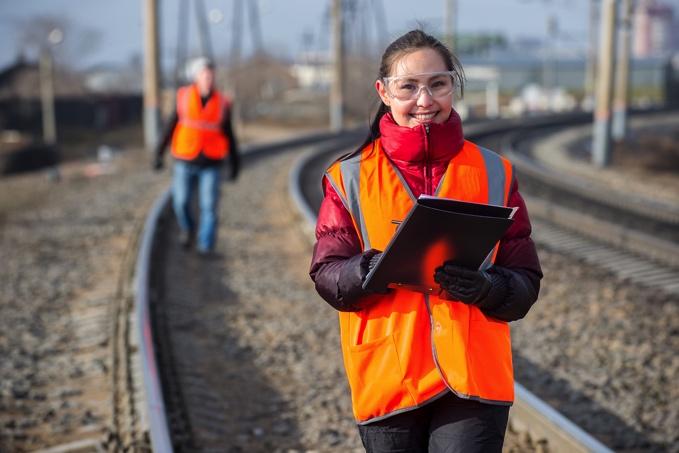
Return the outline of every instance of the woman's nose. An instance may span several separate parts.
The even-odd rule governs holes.
[[[422,86],[419,91],[417,98],[417,105],[424,107],[431,105],[433,103],[433,99],[432,95],[427,86]]]

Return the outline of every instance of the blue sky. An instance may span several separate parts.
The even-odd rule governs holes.
[[[142,31],[142,0],[0,0],[0,68],[13,61],[20,47],[20,32],[35,16],[53,16],[67,20],[72,26],[65,31],[64,49],[70,48],[70,60],[83,67],[95,64],[118,64],[129,60],[132,55],[141,53]],[[584,46],[587,41],[589,0],[458,0],[458,28],[463,32],[493,31],[506,33],[509,37],[545,37],[547,17],[553,15],[558,17],[563,45]],[[302,34],[306,32],[318,37],[322,32],[323,25],[322,18],[331,0],[259,0],[264,45],[272,52],[291,57],[301,49]],[[444,8],[444,0],[383,0],[389,37],[393,38],[421,22],[431,32],[441,31]],[[217,9],[223,12],[224,20],[210,26],[213,43],[217,54],[225,54],[230,49],[232,0],[204,0],[207,10]],[[174,55],[177,42],[178,0],[159,0],[162,8],[163,55],[166,60]],[[99,39],[89,49],[81,44],[92,38],[75,31],[88,28],[97,32]],[[194,34],[189,38],[190,47],[197,47],[196,24],[194,19],[191,24]],[[250,46],[250,37],[247,33],[243,38],[245,45]],[[327,42],[327,36],[315,46],[320,47]],[[369,5],[370,0],[360,0]]]

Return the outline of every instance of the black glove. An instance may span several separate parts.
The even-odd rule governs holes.
[[[474,271],[451,263],[444,263],[445,264],[435,270],[434,279],[440,286],[452,299],[460,301],[464,303],[476,305],[482,308],[490,308],[502,302],[506,293],[506,283],[501,275],[497,274],[492,274],[483,270]]]
[[[152,168],[154,171],[158,171],[162,170],[164,166],[164,162],[162,154],[156,153],[154,156],[152,163]]]
[[[237,165],[232,165],[231,168],[230,177],[230,181],[236,181],[239,173],[239,166]]]
[[[349,258],[343,265],[339,275],[338,284],[339,293],[343,301],[347,303],[351,303],[360,297],[369,294],[362,286],[364,280],[371,268],[371,262],[375,256],[382,254],[377,250],[371,249]]]

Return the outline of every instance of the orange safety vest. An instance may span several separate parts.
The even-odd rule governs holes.
[[[351,389],[354,416],[359,423],[367,423],[419,407],[443,395],[449,389],[460,397],[494,404],[511,405],[514,397],[513,373],[509,327],[507,323],[488,317],[475,306],[403,289],[392,289],[387,295],[366,295],[365,309],[357,312],[339,312],[341,342],[345,368]],[[379,138],[356,155],[333,164],[325,174],[350,214],[364,251],[373,248],[383,251],[397,229],[392,220],[403,220],[414,204],[415,198],[399,171],[383,152]],[[509,161],[466,140],[459,153],[452,158],[434,196],[488,204],[506,205],[512,179],[512,167]],[[481,267],[486,268],[495,260],[497,245]]]
[[[229,103],[227,98],[221,95],[218,91],[214,90],[210,98],[203,107],[199,91],[195,85],[180,87],[177,93],[177,106],[178,122],[173,134],[171,147],[173,156],[178,159],[190,161],[196,158],[202,152],[207,158],[216,160],[223,159],[229,154],[229,142],[222,130],[222,124],[224,112]]]

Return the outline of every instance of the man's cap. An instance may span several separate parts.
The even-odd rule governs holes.
[[[187,66],[187,75],[190,79],[194,79],[201,70],[208,68],[214,71],[214,64],[212,60],[206,57],[199,57],[190,61],[190,62]]]

